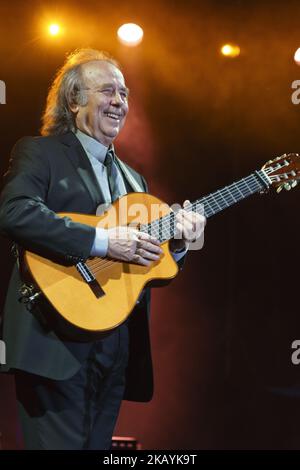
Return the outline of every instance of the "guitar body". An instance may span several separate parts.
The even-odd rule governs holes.
[[[94,333],[108,331],[118,326],[126,320],[135,306],[140,294],[145,286],[157,279],[166,280],[175,277],[178,271],[177,265],[169,251],[168,240],[161,245],[163,252],[159,261],[153,262],[147,267],[131,263],[115,261],[104,258],[92,258],[86,261],[87,266],[102,290],[101,296],[97,296],[75,266],[64,266],[27,251],[24,255],[26,266],[34,282],[57,313],[68,323],[82,330]],[[139,227],[139,224],[146,224],[170,213],[170,207],[155,197],[146,193],[131,193],[122,197],[111,206],[104,214],[99,216],[68,213],[59,213],[62,217],[66,216],[74,221],[95,227],[110,228],[121,225],[129,225]]]

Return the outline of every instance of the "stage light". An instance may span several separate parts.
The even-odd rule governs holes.
[[[132,23],[126,23],[128,24],[123,24],[118,30],[117,34],[119,39],[122,44],[129,46],[135,46],[142,42],[143,36],[143,31],[141,27],[136,24]]]
[[[240,50],[239,46],[230,44],[224,44],[226,45],[222,46],[221,51],[222,54],[227,57],[234,58],[240,55]]]
[[[50,24],[48,28],[49,34],[53,36],[57,36],[60,32],[60,26],[58,24],[52,23],[54,24]]]
[[[298,48],[295,53],[294,55],[294,59],[297,65],[300,65],[300,48]]]

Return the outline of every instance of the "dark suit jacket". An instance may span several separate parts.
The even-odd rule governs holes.
[[[73,223],[70,219],[57,217],[56,212],[71,212],[95,214],[98,205],[104,202],[102,193],[88,158],[74,133],[70,132],[60,136],[38,137],[27,137],[18,141],[13,150],[9,169],[6,175],[6,183],[0,199],[0,230],[23,248],[47,257],[74,264],[80,259],[88,257],[94,240],[95,229],[79,223]],[[46,329],[26,307],[18,301],[18,290],[21,284],[20,273],[15,265],[10,282],[5,305],[3,338],[6,343],[7,353],[6,369],[19,369],[53,379],[63,380],[71,377],[78,371],[88,354],[93,343],[62,340],[55,329]],[[150,302],[150,288],[131,316],[129,321],[130,339],[130,355],[127,377],[126,399],[141,401],[151,400],[153,389],[152,370],[148,324],[148,318]],[[145,179],[128,166],[134,178],[147,190]],[[133,191],[126,179],[127,191]]]

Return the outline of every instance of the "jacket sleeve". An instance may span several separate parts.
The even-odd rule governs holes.
[[[12,151],[9,168],[5,176],[5,185],[0,197],[0,232],[16,242],[25,249],[43,256],[74,264],[80,260],[88,258],[95,236],[95,229],[87,225],[73,222],[67,217],[61,217],[47,207],[47,199],[48,189],[51,177],[51,167],[47,156],[41,149],[38,138],[26,137],[17,142]]]

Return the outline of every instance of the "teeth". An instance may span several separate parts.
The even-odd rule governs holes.
[[[107,116],[114,119],[120,119],[120,116],[112,113],[107,113]]]

